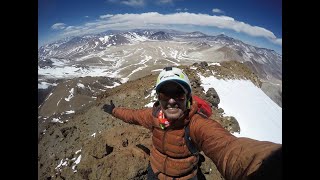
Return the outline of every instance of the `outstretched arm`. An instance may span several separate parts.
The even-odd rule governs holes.
[[[152,127],[152,109],[150,108],[146,108],[137,110],[131,109],[122,108],[118,107],[120,108],[115,108],[112,112],[113,115],[118,118],[122,120],[127,123],[139,125],[141,125],[149,129],[153,128]]]
[[[152,108],[146,108],[137,110],[124,108],[120,107],[115,107],[111,99],[110,104],[111,105],[105,104],[103,107],[104,111],[122,120],[127,123],[139,125],[141,125],[149,129],[153,128],[152,127]]]
[[[249,179],[254,178],[260,176],[256,173],[262,172],[260,168],[264,161],[274,154],[274,152],[279,151],[283,145],[265,141],[260,141],[247,138],[238,138],[234,136],[223,128],[218,122],[212,120],[208,120],[196,115],[195,119],[192,122],[190,128],[190,134],[194,141],[197,145],[199,149],[203,151],[216,165],[221,174],[227,179],[231,180],[234,179]],[[276,169],[273,170],[277,171]]]

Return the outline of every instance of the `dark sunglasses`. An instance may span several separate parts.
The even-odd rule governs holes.
[[[166,101],[170,100],[172,98],[176,100],[177,101],[182,101],[186,99],[186,95],[184,93],[180,93],[172,94],[168,95],[163,93],[159,93],[158,98],[159,100]]]

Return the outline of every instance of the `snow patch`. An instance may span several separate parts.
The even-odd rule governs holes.
[[[145,97],[145,99],[149,98],[150,96],[152,98],[150,102],[151,103],[146,104],[145,107],[153,107],[153,105],[157,100],[156,91],[157,90],[153,89],[150,94]]]
[[[85,89],[85,86],[81,83],[77,83],[77,87],[79,87]]]
[[[48,100],[49,98],[53,93],[51,92],[45,100],[44,102]]]
[[[80,152],[81,152],[81,150],[82,148],[78,150],[74,153],[77,154]]]
[[[221,66],[221,64],[217,62],[213,62],[215,63],[208,63],[209,66],[213,65],[220,66]]]
[[[75,169],[77,165],[77,163],[78,165],[81,160],[81,155],[79,155],[75,162],[73,163],[75,163],[72,167],[73,172],[77,172],[77,170]]]
[[[112,86],[105,86],[103,87],[109,88],[113,88],[122,84],[118,83],[119,82],[114,82]]]
[[[99,38],[99,39],[104,45],[107,41],[108,43],[109,38],[113,36],[107,36],[109,35]]]
[[[62,99],[61,97],[60,99],[57,103],[57,107],[59,104]]]
[[[51,122],[57,123],[55,122],[63,123],[61,120],[60,122],[60,118],[53,118]]]
[[[162,69],[153,69],[155,70],[151,70],[151,72],[156,72],[164,70]]]
[[[197,67],[193,66],[190,66],[190,69],[197,70]]]
[[[81,160],[81,155],[79,155],[79,156],[75,162],[77,164],[79,164]]]
[[[71,114],[76,112],[73,110],[68,110],[70,111],[66,111],[65,114]]]
[[[46,89],[50,86],[57,86],[57,84],[55,83],[41,82],[39,83],[38,84],[38,89]]]
[[[74,97],[74,93],[73,95],[74,91],[74,88],[71,88],[70,92],[69,90],[70,95],[66,98],[65,99],[66,101],[70,101],[70,99]]]
[[[213,76],[205,77],[198,73],[202,83],[202,87],[204,88],[205,92],[212,86],[217,92],[220,98],[220,102],[219,107],[223,108],[226,115],[230,116],[234,116],[237,120],[240,126],[240,134],[234,134],[235,136],[242,137],[246,137],[258,140],[265,141],[271,141],[277,143],[282,143],[282,108],[275,103],[259,88],[254,85],[251,81],[247,80],[219,80]]]

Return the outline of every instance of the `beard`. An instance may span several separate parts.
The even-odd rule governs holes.
[[[183,116],[183,111],[181,109],[177,108],[168,108],[163,111],[166,118],[170,121],[171,121],[171,122],[176,120]]]

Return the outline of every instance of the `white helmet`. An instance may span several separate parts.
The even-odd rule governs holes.
[[[190,82],[187,76],[181,69],[174,67],[165,67],[160,73],[157,79],[156,86],[156,92],[158,93],[159,90],[161,86],[167,82],[172,81],[182,85],[183,89],[187,91],[188,96],[190,96],[192,91],[191,88]]]

